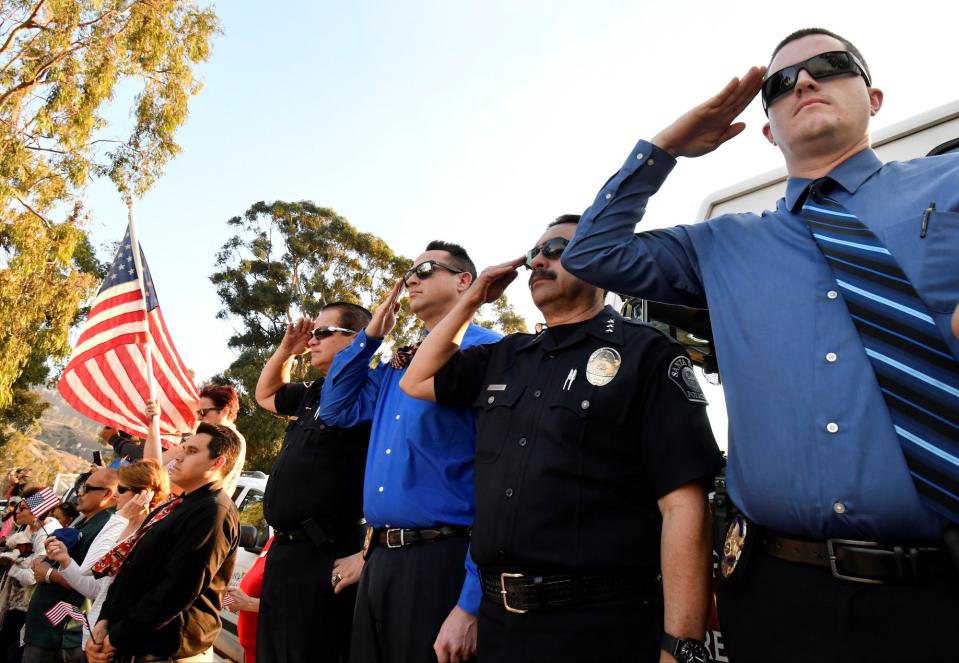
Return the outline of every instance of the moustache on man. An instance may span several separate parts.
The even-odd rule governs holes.
[[[539,279],[555,280],[557,277],[556,273],[550,270],[540,268],[534,269],[530,275],[528,282],[528,286],[531,288],[534,280]]]

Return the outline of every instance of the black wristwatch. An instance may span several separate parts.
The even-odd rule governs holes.
[[[696,640],[683,638],[676,638],[664,632],[661,642],[661,648],[670,654],[680,663],[708,663],[710,660],[707,649],[704,643]]]

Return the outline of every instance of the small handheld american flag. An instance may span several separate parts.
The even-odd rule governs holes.
[[[50,487],[45,487],[26,499],[26,503],[27,507],[34,516],[39,518],[46,514],[52,508],[60,504],[60,499]]]
[[[63,621],[68,616],[82,624],[86,624],[86,617],[82,611],[77,607],[65,601],[60,601],[44,613],[53,626],[59,626]]]
[[[222,598],[221,603],[222,608],[227,608],[235,604],[236,600],[234,596],[229,592],[224,593]]]

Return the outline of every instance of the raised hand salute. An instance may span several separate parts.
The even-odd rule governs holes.
[[[651,142],[673,156],[698,157],[713,151],[725,142],[742,132],[745,128],[745,122],[733,122],[745,109],[761,89],[766,68],[754,66],[750,68],[742,78],[734,78],[717,94],[681,116],[671,125],[657,134]]]

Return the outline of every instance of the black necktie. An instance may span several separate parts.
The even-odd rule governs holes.
[[[872,231],[840,204],[822,194],[820,189],[829,179],[815,181],[801,211],[815,240],[830,266],[872,366],[921,500],[927,506],[959,524],[959,362],[949,349],[929,310],[886,247]]]

